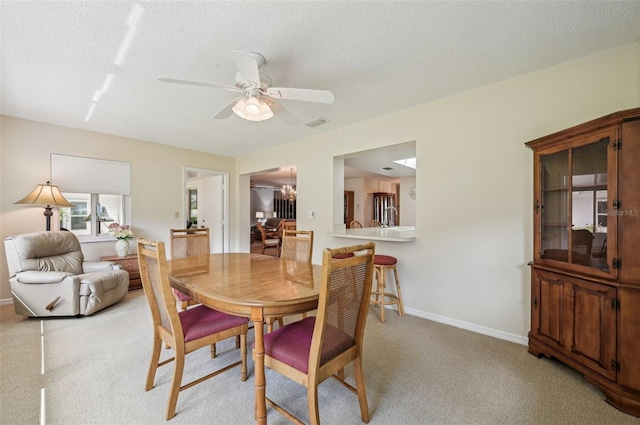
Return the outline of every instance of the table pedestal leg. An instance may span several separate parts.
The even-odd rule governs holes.
[[[255,342],[253,355],[254,355],[255,378],[254,382],[255,390],[255,416],[257,424],[262,425],[267,425],[266,404],[266,385],[264,365],[264,345],[263,330],[264,320],[262,316],[262,311],[258,312],[252,313],[252,320],[254,324],[254,330]]]

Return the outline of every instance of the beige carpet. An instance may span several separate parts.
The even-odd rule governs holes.
[[[556,361],[536,358],[527,353],[526,347],[411,316],[400,318],[390,310],[385,324],[380,323],[376,312],[370,311],[367,325],[364,365],[372,425],[405,424],[513,424],[640,425],[640,419],[624,414],[604,402],[602,394],[575,372]],[[129,292],[123,302],[92,316],[76,319],[38,320],[21,318],[13,313],[12,306],[0,306],[0,424],[35,425],[163,424],[170,381],[172,364],[159,369],[154,390],[145,393],[144,386],[151,346],[151,324],[148,308],[142,290]],[[241,383],[238,368],[182,392],[178,398],[177,415],[169,423],[173,425],[206,423],[227,425],[252,424],[254,407],[253,364],[249,362],[250,379]],[[322,424],[361,424],[356,396],[330,379],[320,386],[319,404]],[[270,397],[308,421],[305,388],[267,370],[267,391]],[[187,356],[185,380],[197,373],[231,362],[238,357],[232,343],[218,344],[219,357],[212,361],[206,348]],[[286,424],[290,422],[268,407],[269,424]],[[40,344],[41,322],[44,330],[44,375],[41,375]],[[45,422],[40,422],[40,389],[45,388]]]

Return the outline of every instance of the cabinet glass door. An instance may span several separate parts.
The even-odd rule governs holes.
[[[600,137],[589,140],[578,140],[565,150],[540,155],[540,203],[538,207],[540,211],[540,259],[557,261],[581,267],[585,267],[605,273],[610,273],[607,251],[607,236],[616,222],[609,217],[609,194],[612,189],[610,182],[615,180],[615,176],[610,175],[611,164],[609,162],[614,156],[610,141],[614,140],[610,132],[606,137]]]
[[[552,154],[541,156],[542,210],[541,221],[541,248],[542,258],[566,262],[569,261],[568,255],[569,237],[567,220],[569,216],[570,206],[568,194],[569,164],[569,151],[563,151]]]
[[[608,265],[606,259],[606,252],[604,248],[607,234],[606,206],[607,200],[608,175],[607,170],[607,154],[609,141],[608,137],[588,145],[572,149],[572,183],[571,258],[573,263],[601,269],[608,273]],[[604,204],[604,214],[597,212],[603,210]],[[604,258],[596,256],[604,254]]]

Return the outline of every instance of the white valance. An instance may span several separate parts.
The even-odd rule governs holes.
[[[131,163],[73,156],[56,154],[51,154],[51,184],[57,185],[62,192],[109,194],[130,195],[130,189]]]

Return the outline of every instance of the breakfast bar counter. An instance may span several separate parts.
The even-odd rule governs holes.
[[[404,242],[411,242],[415,240],[415,226],[395,226],[393,227],[376,227],[360,228],[346,229],[339,231],[330,232],[329,235],[334,237],[355,239],[359,239],[375,241]]]

